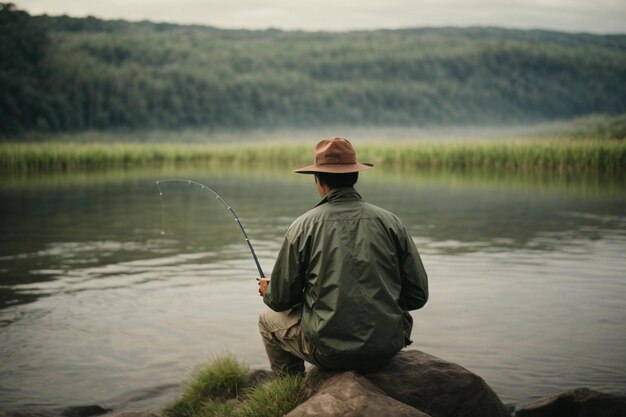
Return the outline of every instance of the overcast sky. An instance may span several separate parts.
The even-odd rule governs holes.
[[[12,0],[16,5],[32,14],[40,14],[82,16],[91,15],[108,19],[146,20],[187,24],[202,24],[225,28],[243,28],[262,29],[270,27],[289,29],[342,31],[357,29],[400,28],[430,26],[495,26],[515,28],[538,28],[577,32],[610,33],[626,33],[626,0],[387,0],[150,0]]]

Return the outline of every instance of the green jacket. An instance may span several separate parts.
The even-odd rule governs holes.
[[[398,218],[388,211],[363,201],[353,187],[339,187],[329,192],[317,206],[294,221],[288,229],[272,273],[270,282],[263,301],[274,311],[284,311],[302,303],[301,328],[319,362],[329,368],[356,369],[377,366],[386,362],[403,347],[410,343],[412,320],[408,311],[421,308],[427,302],[428,290],[427,275],[413,241]]]

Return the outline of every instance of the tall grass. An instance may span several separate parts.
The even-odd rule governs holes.
[[[305,399],[302,376],[290,376],[271,379],[253,386],[249,373],[249,369],[240,363],[231,355],[216,359],[198,372],[180,397],[162,411],[166,417],[277,417],[288,413]]]
[[[208,400],[219,403],[229,399],[237,398],[245,387],[248,373],[248,369],[231,356],[224,357],[215,359],[211,364],[198,372],[181,397],[164,410],[164,414],[169,417],[193,417],[199,414],[206,406]]]
[[[297,146],[289,145],[262,146],[256,145],[183,145],[161,144],[156,145],[140,144],[113,144],[97,143],[87,144],[65,143],[0,143],[0,172],[38,172],[103,169],[110,168],[127,168],[170,165],[193,165],[240,164],[252,165],[261,163],[274,164],[287,164],[296,160],[304,161],[306,156],[311,154],[310,148],[300,147],[301,152],[296,151]]]
[[[235,417],[271,417],[282,416],[288,413],[306,399],[303,384],[303,380],[301,376],[285,376],[259,385],[252,390],[247,391],[245,395],[242,403],[235,408],[234,413]]]
[[[581,172],[620,173],[626,165],[626,141],[613,142],[603,141],[549,140],[545,141],[469,142],[449,142],[438,144],[415,144],[401,143],[390,146],[371,145],[359,147],[359,159],[370,160],[381,165],[405,168],[444,168],[448,170],[460,170],[477,169],[493,171],[526,172]]]
[[[372,162],[380,166],[396,168],[443,168],[450,170],[480,169],[489,171],[584,173],[622,174],[626,165],[626,141],[576,140],[523,140],[519,141],[454,142],[433,143],[409,142],[359,143],[357,149],[360,160]],[[312,144],[290,143],[233,144],[212,145],[134,144],[110,144],[98,143],[86,144],[45,142],[36,144],[28,143],[0,143],[0,173],[77,171],[162,166],[276,166],[295,167],[310,163],[312,159]]]

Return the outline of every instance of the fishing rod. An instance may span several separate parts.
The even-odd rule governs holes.
[[[189,179],[176,179],[169,179],[157,180],[156,184],[162,202],[163,200],[163,193],[160,186],[161,183],[176,182],[182,182],[191,185],[197,185],[202,189],[210,192],[230,211],[240,228],[251,253],[261,278],[266,277],[262,269],[253,247],[247,234],[238,216],[229,204],[214,190],[205,184]]]

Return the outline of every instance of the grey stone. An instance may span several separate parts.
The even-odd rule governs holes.
[[[52,417],[58,415],[58,413],[46,412],[47,411],[37,410],[15,409],[5,409],[0,411],[0,417]]]
[[[596,391],[586,388],[578,388],[553,396],[545,398],[518,408],[516,412],[516,417],[626,417],[626,397],[609,394]]]
[[[246,383],[246,387],[253,388],[260,384],[271,380],[275,378],[275,374],[271,371],[262,369],[258,369],[250,372],[247,377]]]
[[[324,373],[325,379],[319,379],[315,381],[315,394],[307,401],[301,404],[289,413],[286,417],[337,417],[341,416],[350,417],[379,417],[384,416],[407,417],[429,417],[428,415],[414,408],[388,397],[378,388],[362,376],[351,371],[339,373]]]
[[[160,417],[160,416],[151,412],[143,411],[129,411],[125,412],[121,412],[114,415],[111,417]]]
[[[65,417],[88,417],[102,415],[112,410],[110,409],[106,409],[100,406],[96,405],[86,405],[84,406],[73,406],[65,408],[61,411],[61,415]]]

